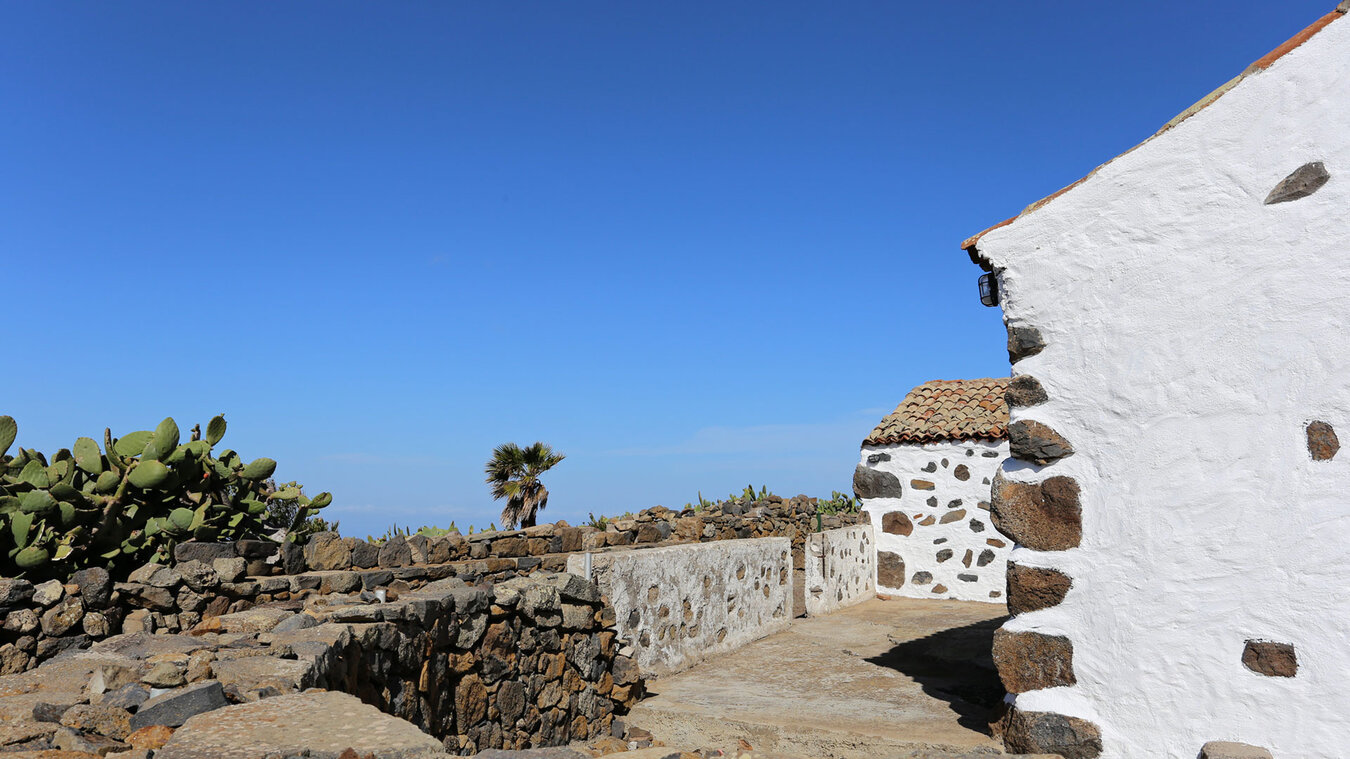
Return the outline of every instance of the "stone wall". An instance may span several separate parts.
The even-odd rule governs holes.
[[[1350,565],[1345,543],[1350,456],[1339,455],[1337,437],[1350,423],[1350,270],[1343,261],[1350,242],[1344,211],[1350,199],[1350,19],[1335,11],[1136,149],[1116,158],[1057,196],[969,243],[970,253],[998,275],[1013,367],[1009,460],[993,490],[993,524],[1019,544],[1010,557],[1008,603],[1015,615],[995,637],[995,663],[1015,703],[1004,734],[1009,749],[1077,757],[1194,757],[1214,741],[1250,744],[1241,755],[1330,759],[1350,755],[1350,595],[1342,591]]]
[[[820,529],[830,529],[859,522],[860,514],[817,515],[817,499],[802,496],[786,499],[772,495],[763,500],[728,502],[700,510],[690,508],[678,511],[657,506],[633,516],[609,520],[602,531],[590,526],[573,527],[564,522],[544,524],[522,530],[486,532],[467,536],[458,535],[394,537],[380,545],[331,533],[316,534],[302,551],[284,555],[259,541],[250,541],[249,575],[292,574],[306,570],[392,569],[406,566],[501,558],[523,558],[597,550],[608,547],[647,546],[778,536],[792,540],[794,556],[802,557],[805,535]],[[234,555],[243,549],[218,544],[186,544],[179,549],[180,558],[210,559]]]
[[[124,631],[171,632],[190,630],[208,618],[276,602],[298,602],[309,597],[393,587],[405,590],[454,576],[470,584],[505,580],[539,571],[562,571],[571,552],[623,547],[636,548],[780,535],[791,541],[794,567],[803,568],[804,540],[817,524],[815,498],[771,499],[753,503],[730,503],[706,510],[675,512],[657,506],[634,517],[612,520],[605,530],[556,523],[515,531],[432,538],[398,536],[380,545],[322,532],[303,548],[253,539],[230,544],[188,542],[177,546],[174,566],[147,565],[118,583],[100,568],[80,572],[64,585],[54,580],[37,587],[26,581],[0,579],[0,675],[25,670],[66,649],[87,647],[93,642]],[[821,515],[820,524],[827,529],[855,521],[857,514]]]
[[[868,525],[857,525],[809,535],[807,541],[807,556],[805,576],[805,603],[807,616],[819,616],[876,597],[876,553],[872,527]]]
[[[218,558],[245,557],[248,576],[295,574],[306,571],[338,571],[394,568],[490,559],[527,559],[614,547],[639,547],[750,538],[782,536],[792,540],[795,569],[803,569],[805,536],[813,532],[859,523],[864,518],[858,513],[818,514],[816,498],[769,496],[762,500],[727,502],[699,510],[688,508],[676,511],[657,506],[630,517],[610,519],[603,530],[587,525],[573,527],[562,521],[521,530],[484,532],[472,535],[396,536],[379,544],[329,533],[317,533],[303,549],[292,546],[282,547],[268,541],[241,541],[235,544],[187,543],[178,546],[176,560],[200,560],[208,563]]]
[[[715,655],[786,628],[791,622],[792,590],[791,542],[786,538],[761,538],[719,542],[714,544],[663,547],[647,550],[596,553],[590,556],[592,576],[618,619],[617,629],[625,651],[629,650],[644,672],[660,675],[679,671]],[[583,572],[587,557],[581,554],[570,558],[567,571]]]
[[[93,746],[100,753],[124,748],[159,725],[160,741],[191,716],[233,703],[257,701],[318,688],[346,692],[443,740],[450,754],[471,754],[482,749],[558,745],[607,733],[613,718],[641,697],[643,685],[634,661],[616,653],[614,622],[603,610],[597,586],[570,574],[538,574],[485,588],[468,586],[456,579],[439,580],[383,603],[367,593],[310,598],[301,608],[273,605],[214,617],[191,635],[123,634],[49,660],[33,671],[8,677],[0,685],[0,751]],[[247,736],[232,735],[229,741],[247,743]],[[164,756],[175,755],[173,740]]]
[[[23,671],[67,649],[88,647],[91,643],[121,632],[177,632],[190,630],[215,617],[273,603],[299,604],[306,599],[334,594],[392,589],[394,593],[422,587],[426,583],[453,577],[470,584],[499,581],[542,571],[559,571],[566,565],[565,555],[488,559],[388,569],[314,571],[291,575],[245,576],[246,561],[239,557],[216,559],[208,563],[194,559],[167,566],[149,564],[133,572],[125,582],[113,582],[104,569],[80,571],[65,585],[55,580],[35,586],[25,580],[0,579],[0,613],[5,617],[0,632],[0,675]]]
[[[991,528],[989,496],[992,479],[1008,452],[1007,440],[972,440],[925,444],[899,444],[863,447],[854,485],[863,500],[863,508],[877,532],[878,567],[877,586],[880,593],[915,598],[938,598],[1003,603],[1006,560],[1013,545]]]

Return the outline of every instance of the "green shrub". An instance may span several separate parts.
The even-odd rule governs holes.
[[[859,513],[861,503],[857,498],[838,491],[832,491],[831,499],[817,499],[817,511],[824,514]]]
[[[461,534],[460,530],[453,521],[448,528],[441,528],[433,526],[423,526],[414,530],[409,527],[402,527],[396,524],[387,529],[383,536],[367,536],[367,542],[375,544],[381,544],[396,536],[408,537],[412,535],[422,535],[429,538],[438,537],[450,534]],[[489,532],[496,531],[495,522],[486,529],[479,532]],[[467,529],[467,534],[474,534],[475,529],[471,524]]]
[[[703,497],[700,490],[697,503],[686,503],[684,508],[693,510],[697,512],[732,502],[749,503],[762,500],[775,495],[763,485],[757,492],[752,486],[748,486],[739,494],[733,493],[721,501],[712,501]],[[833,490],[830,499],[817,499],[817,512],[823,514],[856,513],[860,510],[860,503],[855,497]]]

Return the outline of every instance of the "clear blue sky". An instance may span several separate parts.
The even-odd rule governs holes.
[[[482,466],[494,444],[546,440],[569,456],[546,480],[553,497],[544,517],[571,521],[766,484],[783,495],[848,490],[861,437],[916,384],[929,379],[1007,375],[999,310],[981,308],[960,240],[1072,181],[1135,143],[1335,5],[1334,0],[1199,2],[636,2],[19,3],[0,4],[0,253],[5,318],[0,409],[20,421],[20,444],[51,452],[80,436],[147,428],[171,414],[185,427],[224,411],[231,448],[280,461],[277,476],[336,494],[330,512],[349,534],[381,533],[390,523],[484,525],[499,514],[482,481]]]

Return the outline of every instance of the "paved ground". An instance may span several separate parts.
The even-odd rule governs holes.
[[[992,634],[1007,614],[1002,604],[878,598],[824,617],[795,620],[791,629],[648,685],[652,696],[637,705],[627,720],[672,746],[735,746],[739,738],[766,752],[836,759],[997,754],[999,745],[987,732],[987,716],[1003,695],[989,654]]]

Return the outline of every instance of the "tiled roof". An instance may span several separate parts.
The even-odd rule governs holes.
[[[1247,77],[1265,70],[1277,60],[1306,42],[1328,25],[1350,13],[1350,0],[1344,0],[1332,11],[1310,25],[1269,53],[1250,65],[1247,69],[1209,94],[1167,123],[1152,136],[1121,154],[1125,155],[1169,130],[1216,101]],[[1090,178],[1106,164],[1102,164],[1083,178],[1052,194],[1025,207],[1017,216],[1007,219],[968,238],[961,243],[961,248],[969,250],[976,247],[979,241],[985,234],[1007,225],[1047,204]]]
[[[923,443],[977,439],[1006,439],[1009,412],[1005,397],[1009,382],[1007,378],[985,378],[968,380],[938,380],[927,382],[911,390],[895,410],[883,419],[865,440],[863,446],[902,443]]]

